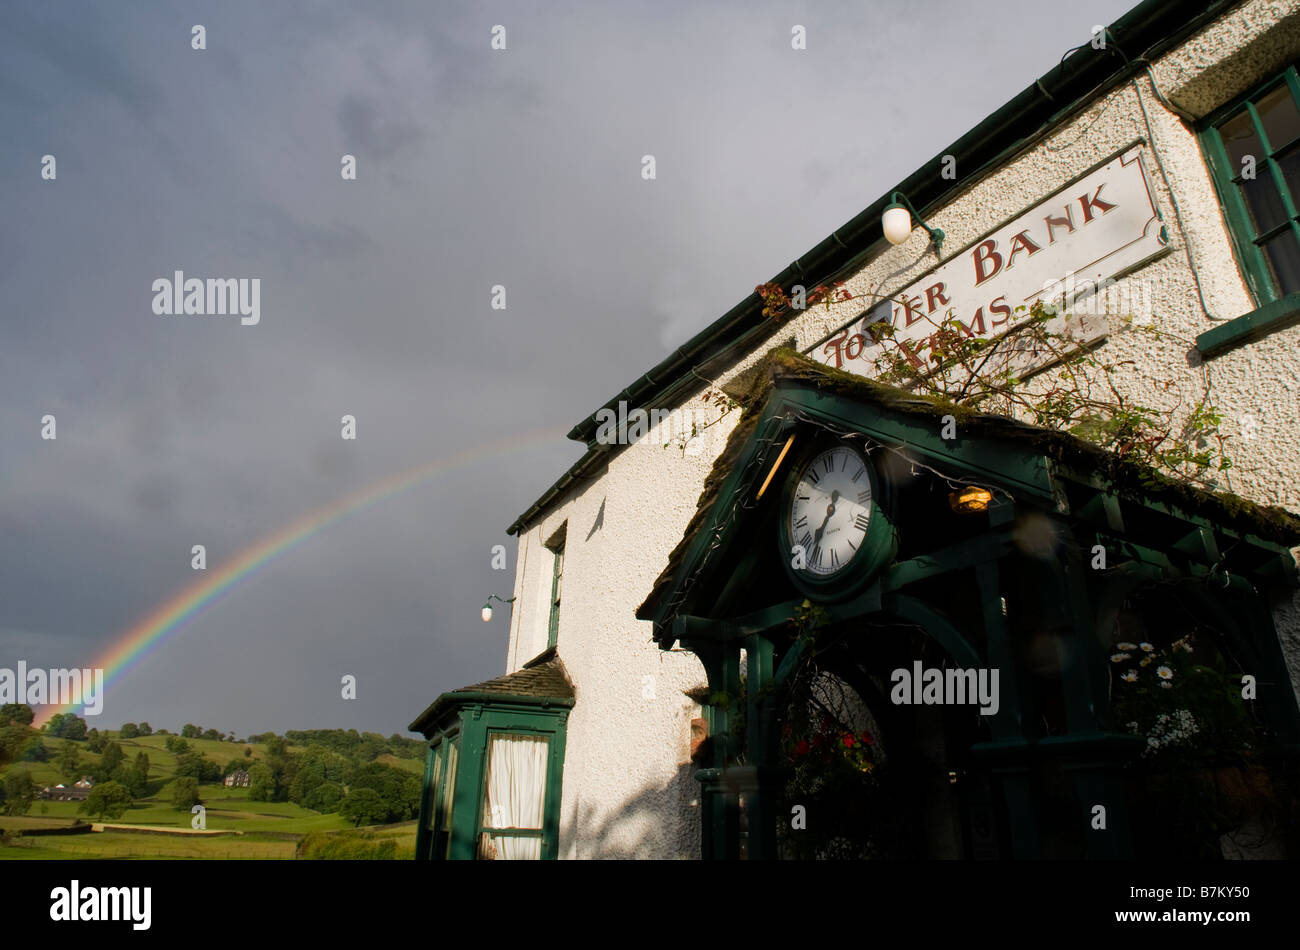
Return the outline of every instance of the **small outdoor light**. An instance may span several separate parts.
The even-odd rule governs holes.
[[[992,493],[985,489],[971,486],[949,494],[949,500],[953,511],[960,514],[985,512],[992,500]]]
[[[897,245],[906,241],[913,230],[912,218],[917,218],[917,223],[929,233],[937,257],[939,255],[945,232],[937,228],[932,228],[921,219],[905,195],[897,191],[891,194],[891,202],[886,208],[882,216],[882,229],[887,240],[892,244]]]
[[[490,602],[493,600],[506,604],[513,603],[514,597],[507,600],[501,598],[494,594],[490,594],[488,600],[483,606],[481,612],[481,617],[484,622],[490,622],[493,615],[493,609]]]

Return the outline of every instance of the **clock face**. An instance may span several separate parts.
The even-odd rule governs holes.
[[[800,472],[789,503],[788,523],[790,543],[802,547],[805,566],[799,573],[822,580],[831,577],[846,568],[863,544],[872,514],[872,481],[868,471],[868,464],[860,453],[848,446],[836,446],[814,457]]]

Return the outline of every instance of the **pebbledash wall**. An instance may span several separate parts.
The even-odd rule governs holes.
[[[659,430],[628,446],[593,445],[582,462],[515,525],[518,553],[507,673],[547,649],[554,558],[548,546],[563,537],[565,553],[557,647],[576,688],[564,763],[559,852],[561,858],[700,856],[699,788],[690,763],[691,722],[702,710],[686,693],[705,686],[704,670],[691,653],[661,651],[651,641],[651,625],[633,618],[693,514],[706,476],[740,414],[734,411],[699,436],[685,454]],[[946,231],[942,261],[961,253],[982,236],[1135,142],[1142,142],[1143,159],[1168,233],[1170,251],[1119,280],[1121,298],[1148,303],[1156,325],[1189,340],[1261,307],[1249,290],[1198,135],[1198,122],[1300,59],[1300,1],[1256,0],[1218,8],[1204,25],[1187,11],[1180,18],[1196,31],[1143,65],[1129,67],[989,169],[964,179],[961,164],[941,201],[919,208],[927,222]],[[1116,324],[1103,346],[1107,357],[1135,362],[1125,384],[1148,401],[1194,397],[1209,372],[1235,464],[1221,486],[1256,502],[1300,510],[1300,325],[1285,325],[1200,362],[1182,345],[1156,346]],[[749,334],[743,351],[712,360],[701,374],[732,392],[743,390],[747,371],[773,346],[790,342],[805,352],[863,311],[856,301],[830,307],[812,306],[793,319]],[[858,259],[837,275],[855,295],[868,289],[892,296],[938,263],[921,228],[899,246],[887,245],[877,227],[874,241],[861,241]],[[1300,684],[1300,605],[1300,598],[1274,614],[1295,684]],[[678,411],[701,422],[720,418],[721,410],[704,401],[702,383],[690,398],[639,404]],[[1116,22],[1111,52],[1073,55],[1114,55],[1117,69],[1144,51],[1124,48],[1126,18]],[[1150,381],[1173,380],[1175,390],[1162,397]]]

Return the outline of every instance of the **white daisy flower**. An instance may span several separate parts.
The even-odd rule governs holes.
[[[1115,653],[1110,658],[1112,662],[1117,663],[1122,662],[1130,658],[1130,653]]]
[[[1145,652],[1154,652],[1155,648],[1151,643],[1147,642],[1140,643],[1140,648]]]
[[[1131,669],[1122,674],[1121,679],[1127,682],[1135,682],[1138,678],[1138,674],[1136,670]]]
[[[1121,642],[1116,644],[1117,649],[1121,651],[1131,651],[1137,649],[1137,645],[1129,642]]]
[[[1157,667],[1157,675],[1163,680],[1168,680],[1172,679],[1174,675],[1172,670],[1166,666]]]
[[[1163,688],[1169,689],[1172,688],[1172,684],[1168,681],[1162,681],[1159,685]]]

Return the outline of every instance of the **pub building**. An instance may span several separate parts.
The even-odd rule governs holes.
[[[1255,858],[1299,855],[1300,517],[1300,365],[1300,8],[1265,1],[1189,4],[1152,0],[1110,25],[771,280],[791,305],[774,307],[768,292],[749,296],[571,429],[585,454],[508,527],[519,540],[504,675],[440,695],[410,727],[430,740],[417,858]],[[893,346],[925,373],[938,317],[957,319],[968,337],[996,340],[1040,312],[1101,364],[1118,365],[1117,390],[1183,419],[1208,384],[1230,465],[1210,488],[1161,474],[1019,413],[951,401],[877,379],[881,347]],[[1008,359],[1029,388],[1051,375],[1055,353],[1017,346]],[[610,416],[629,428],[609,439]]]

